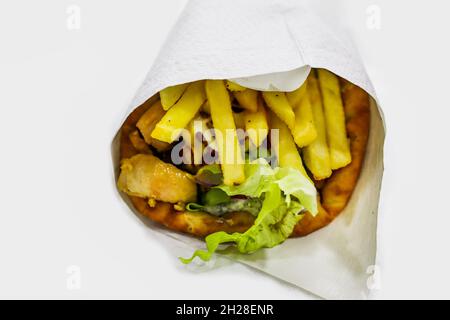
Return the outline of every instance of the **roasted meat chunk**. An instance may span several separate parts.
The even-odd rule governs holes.
[[[121,171],[118,182],[118,186],[120,190],[130,195],[172,203],[196,201],[197,195],[197,190],[196,183],[190,175],[171,164],[165,162],[152,155],[139,154],[123,160],[121,166]]]

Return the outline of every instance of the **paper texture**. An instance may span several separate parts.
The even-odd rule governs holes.
[[[299,86],[305,79],[312,67],[326,68],[361,87],[375,98],[375,93],[356,51],[344,35],[334,33],[332,28],[321,21],[302,1],[276,0],[193,0],[188,3],[161,50],[159,55],[124,116],[160,90],[168,86],[203,79],[235,79],[240,84],[261,90],[272,90],[291,91]],[[251,255],[233,255],[232,258],[305,289],[319,296],[332,299],[367,298],[369,293],[367,282],[372,267],[375,263],[378,200],[383,168],[384,125],[381,112],[374,99],[371,108],[371,124],[369,141],[364,165],[356,188],[346,209],[328,226],[306,237],[288,240],[276,248],[263,250]],[[156,231],[164,233],[195,248],[203,247],[204,243],[191,237],[168,231],[162,227],[149,224]],[[112,144],[112,153],[117,178],[118,166],[117,135]]]

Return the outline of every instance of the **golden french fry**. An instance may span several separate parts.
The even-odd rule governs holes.
[[[240,92],[245,90],[248,89],[236,83],[229,80],[226,80],[226,86],[229,91],[234,92]]]
[[[317,132],[314,124],[313,117],[313,113],[311,107],[310,100],[308,94],[308,92],[304,92],[303,96],[299,102],[299,104],[294,108],[295,118],[295,123],[294,128],[292,131],[295,141],[298,147],[304,147],[312,143],[317,137]],[[306,88],[306,85],[302,86]]]
[[[295,120],[295,115],[289,102],[284,92],[276,92],[262,91],[262,95],[267,105],[277,116],[279,118],[286,123],[288,127],[292,130],[294,128]]]
[[[286,96],[290,104],[294,109],[299,106],[300,103],[302,99],[306,92],[306,80],[300,87],[295,90],[291,92],[286,92]]]
[[[241,152],[238,139],[229,95],[223,80],[207,80],[205,85],[206,93],[210,104],[211,116],[215,130],[217,143],[219,150],[219,156],[224,179],[224,184],[229,185],[238,184],[244,182],[245,178],[244,169],[244,162],[242,158]]]
[[[258,91],[251,89],[246,89],[243,91],[237,92],[233,92],[234,97],[236,98],[240,106],[245,109],[256,113],[258,102],[257,103],[258,97]]]
[[[315,127],[317,132],[317,138],[309,145],[302,149],[303,161],[316,180],[321,180],[331,176],[332,172],[331,168],[329,150],[327,143],[325,121],[320,90],[318,80],[312,72],[308,78],[307,92],[311,105]]]
[[[160,96],[161,102],[163,109],[167,111],[170,108],[178,101],[186,89],[188,87],[189,83],[185,83],[185,84],[176,85],[174,86],[168,87],[160,91]]]
[[[339,81],[336,75],[324,69],[318,69],[318,77],[323,100],[324,112],[328,144],[330,152],[331,169],[333,170],[338,169],[347,165],[351,162],[351,156],[349,143],[347,138],[345,118],[344,110],[340,90]]]
[[[190,133],[190,140],[191,146],[190,146],[193,157],[193,164],[196,165],[202,164],[203,150],[203,139],[204,133],[208,128],[207,124],[208,120],[200,116],[196,116],[188,125]]]
[[[182,129],[184,129],[195,116],[206,99],[203,81],[197,81],[190,84],[183,95],[175,105],[171,107],[157,124],[150,137],[169,143],[171,143],[177,139]]]
[[[244,116],[245,125],[245,129],[248,134],[249,139],[252,141],[255,146],[259,146],[264,140],[267,136],[268,132],[268,125],[266,112],[261,96],[258,100],[258,108],[256,112],[251,112],[247,110],[243,112]]]
[[[279,129],[278,136],[278,141],[270,141],[274,145],[271,147],[275,150],[277,159],[280,167],[290,167],[295,169],[302,173],[305,177],[309,177],[306,172],[303,165],[302,160],[298,151],[296,145],[289,129],[285,123],[281,120],[271,111],[268,112],[270,125],[271,130],[275,129]]]

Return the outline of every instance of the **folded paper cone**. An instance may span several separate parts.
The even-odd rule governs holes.
[[[369,291],[367,283],[375,264],[378,202],[383,170],[383,147],[385,131],[381,110],[376,102],[374,90],[354,47],[345,40],[346,36],[336,34],[300,1],[271,1],[249,0],[243,1],[193,0],[188,3],[161,50],[151,69],[124,116],[165,87],[202,79],[232,79],[245,86],[261,90],[291,91],[303,82],[312,67],[327,69],[364,89],[372,96],[370,131],[364,164],[356,187],[349,202],[343,212],[328,226],[306,237],[288,240],[281,245],[269,250],[261,250],[251,255],[226,255],[273,276],[303,288],[321,297],[337,299],[350,298],[363,299],[368,297]],[[176,233],[150,223],[149,227],[198,249],[199,240]],[[112,156],[117,180],[119,169],[119,157],[118,146],[120,132],[116,132],[112,144]],[[126,196],[121,198],[136,212]]]

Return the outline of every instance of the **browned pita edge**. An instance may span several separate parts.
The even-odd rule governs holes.
[[[318,189],[319,211],[315,217],[308,213],[301,219],[294,229],[291,237],[304,236],[329,224],[346,206],[356,185],[363,163],[368,139],[370,123],[370,106],[368,94],[360,88],[345,80],[341,79],[342,96],[346,120],[347,133],[350,140],[350,147],[353,161],[347,166],[333,172],[332,176],[321,183]],[[175,210],[173,204],[157,202],[155,207],[150,207],[146,199],[128,195],[135,209],[143,215],[173,230],[193,235],[202,238],[214,232],[223,231],[230,233],[237,232],[244,232],[253,225],[254,218],[251,214],[244,212],[236,212],[227,214],[221,217],[217,217],[206,213],[198,212],[179,211]],[[159,96],[155,95],[133,111],[125,121],[121,128],[120,145],[120,159],[129,158],[138,153],[129,138],[130,133],[136,130],[136,123],[146,110],[157,100]]]
[[[346,124],[347,134],[349,138],[352,160],[349,165],[336,171],[326,180],[319,190],[320,199],[319,212],[314,218],[310,213],[306,213],[305,217],[297,223],[292,236],[304,236],[329,224],[346,206],[356,185],[364,160],[370,128],[370,103],[368,94],[363,90],[357,86],[345,80],[341,79],[342,96],[346,120]]]

